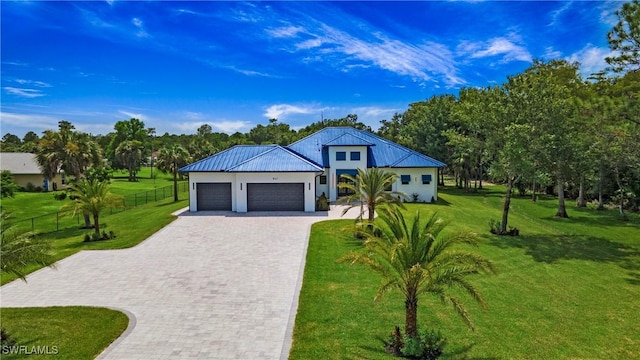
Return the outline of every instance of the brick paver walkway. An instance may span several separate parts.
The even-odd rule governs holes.
[[[175,221],[134,248],[122,250],[83,251],[59,262],[56,269],[46,268],[30,275],[27,283],[15,281],[0,288],[1,307],[21,307],[67,305],[101,306],[124,310],[131,319],[129,329],[99,357],[106,359],[286,359],[291,343],[291,335],[304,263],[310,225],[315,222],[340,216],[340,209],[325,213],[310,214],[298,213],[252,213],[246,214],[224,213],[184,213]],[[353,217],[353,211],[345,217]]]

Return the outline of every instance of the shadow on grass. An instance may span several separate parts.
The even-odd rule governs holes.
[[[515,237],[504,236],[491,238],[489,244],[501,248],[511,247],[524,249],[526,254],[530,256],[536,261],[552,264],[562,260],[569,260],[573,259],[597,262],[605,262],[616,263],[622,268],[629,271],[626,281],[631,284],[640,286],[640,248],[625,245],[597,237],[581,236],[542,235],[530,236],[524,236]]]
[[[618,263],[622,266],[624,262],[632,261],[632,257],[640,256],[640,249],[632,247],[600,238],[581,235],[563,236],[565,235],[524,235],[515,237],[506,236],[498,237],[492,237],[489,242],[491,245],[503,248],[512,247],[524,249],[526,254],[532,257],[535,261],[549,263],[554,263],[560,260],[568,260],[572,259],[593,261],[596,262],[613,262]]]

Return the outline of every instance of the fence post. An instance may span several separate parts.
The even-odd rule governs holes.
[[[158,189],[154,188],[154,201],[157,201],[157,190]]]
[[[59,231],[59,212],[56,212],[56,231]]]
[[[31,220],[32,224],[32,231],[35,231],[34,224],[34,219],[32,216]]]
[[[137,194],[138,193],[134,194],[134,206],[137,206]]]

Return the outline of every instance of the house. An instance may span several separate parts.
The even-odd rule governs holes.
[[[32,184],[34,188],[40,187],[45,191],[49,191],[66,188],[64,172],[60,172],[52,179],[46,179],[43,174],[36,160],[36,155],[31,153],[2,152],[0,155],[0,170],[4,171],[7,170],[11,172],[14,178],[14,182],[23,188],[29,188],[28,184]]]
[[[444,167],[444,163],[375,135],[369,132],[348,127],[328,127],[287,146],[271,145],[238,145],[183,167],[178,171],[189,174],[190,211],[219,210],[229,210],[238,212],[257,211],[315,211],[316,198],[324,194],[332,202],[346,194],[336,184],[347,179],[339,177],[343,174],[355,175],[358,168],[382,168],[397,174],[398,178],[390,190],[403,192],[409,195],[418,194],[418,201],[429,202],[437,198],[437,168]]]

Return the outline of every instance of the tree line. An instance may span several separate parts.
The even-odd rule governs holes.
[[[567,217],[566,196],[577,199],[577,205],[584,208],[589,200],[596,200],[600,209],[608,202],[615,202],[623,218],[625,209],[638,210],[640,197],[640,74],[640,2],[634,0],[617,11],[619,21],[607,35],[614,56],[607,58],[609,69],[585,78],[579,73],[579,64],[556,59],[547,61],[536,60],[524,72],[508,77],[504,84],[481,88],[462,88],[457,95],[445,94],[410,104],[406,111],[380,121],[379,135],[445,162],[448,166],[438,180],[443,185],[445,172],[452,176],[457,186],[468,191],[477,191],[487,179],[505,184],[507,189],[500,232],[506,231],[510,198],[515,190],[523,195],[529,191],[534,202],[541,191],[558,195],[557,217]],[[1,151],[22,151],[36,153],[46,175],[59,168],[77,178],[94,166],[126,170],[131,181],[135,181],[141,165],[157,165],[163,170],[175,173],[178,167],[238,144],[289,144],[328,126],[348,126],[370,131],[371,127],[359,121],[355,113],[339,119],[323,119],[296,131],[287,124],[271,118],[266,125],[259,124],[245,133],[228,134],[214,131],[210,124],[201,125],[194,134],[185,135],[165,134],[158,136],[154,128],[147,128],[143,121],[134,118],[117,122],[113,132],[103,135],[91,135],[77,131],[69,121],[60,121],[58,131],[48,130],[40,137],[31,130],[22,139],[12,134],[4,134],[1,144]]]

